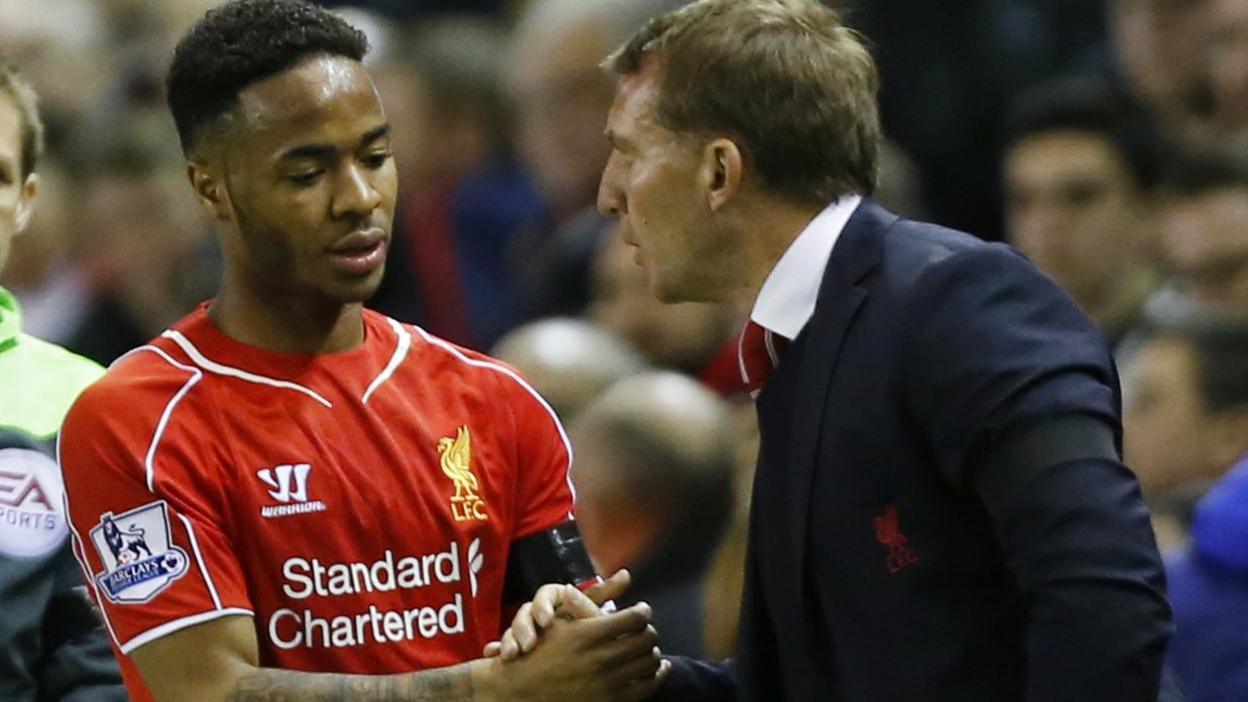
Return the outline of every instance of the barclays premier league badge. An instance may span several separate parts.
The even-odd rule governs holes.
[[[166,502],[158,501],[118,515],[104,513],[100,522],[90,533],[92,541],[100,555],[104,565],[104,572],[95,574],[101,592],[111,601],[117,603],[142,603],[148,601],[188,571],[188,557],[184,550],[172,544]]]

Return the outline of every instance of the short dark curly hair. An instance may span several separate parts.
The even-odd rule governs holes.
[[[168,103],[174,119],[184,153],[191,153],[206,127],[230,111],[236,105],[240,92],[255,82],[290,69],[309,56],[325,54],[361,61],[369,49],[368,40],[362,32],[325,9],[301,0],[234,0],[210,11],[187,32],[176,47],[166,82]]]

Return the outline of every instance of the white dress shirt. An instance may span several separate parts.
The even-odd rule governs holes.
[[[755,302],[750,318],[762,327],[791,341],[797,337],[813,315],[823,277],[835,245],[850,218],[863,199],[859,195],[851,195],[839,199],[822,210],[793,241],[766,279]]]

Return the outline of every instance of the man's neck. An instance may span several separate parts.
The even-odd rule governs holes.
[[[806,206],[799,206],[783,202],[770,201],[756,205],[746,227],[748,231],[741,239],[740,245],[741,251],[740,265],[742,285],[733,297],[733,301],[744,318],[748,317],[768,277],[793,242],[823,209]]]
[[[345,351],[358,347],[364,340],[362,303],[346,304],[325,300],[272,293],[262,294],[227,282],[208,310],[208,316],[225,335],[248,345],[274,351],[315,355]]]

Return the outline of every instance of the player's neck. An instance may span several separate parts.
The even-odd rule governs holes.
[[[231,285],[227,282],[209,308],[208,316],[224,334],[244,344],[273,351],[306,354],[324,354],[351,350],[363,343],[364,335],[362,312],[364,306],[360,303],[346,304],[320,299],[299,298],[293,295],[265,294]]]

